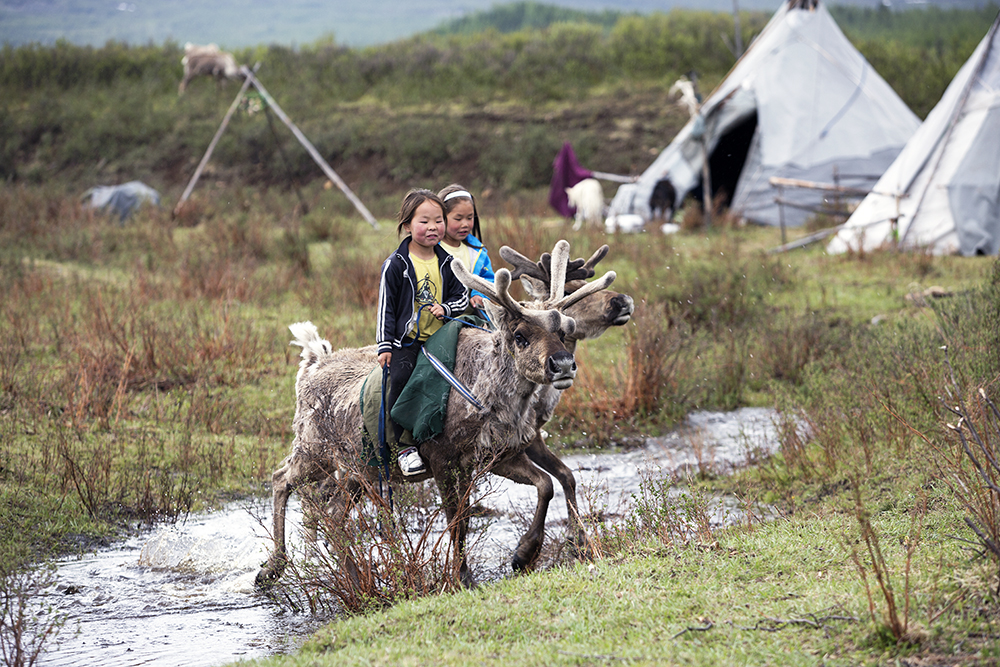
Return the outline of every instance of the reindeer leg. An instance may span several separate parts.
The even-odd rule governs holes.
[[[592,547],[579,511],[576,494],[576,481],[571,469],[543,443],[540,430],[536,430],[535,435],[524,452],[532,462],[551,475],[559,482],[564,492],[570,525],[575,528],[574,534],[570,538],[576,557],[582,559],[590,559],[592,555]]]
[[[284,465],[272,474],[273,512],[272,537],[274,548],[266,564],[258,573],[255,578],[255,587],[261,590],[267,590],[276,582],[283,572],[287,562],[285,539],[285,524],[287,503],[293,488],[290,475],[293,467],[291,458]]]
[[[468,565],[465,548],[469,525],[470,505],[472,471],[459,463],[460,456],[453,448],[440,441],[435,441],[433,446],[422,445],[422,454],[427,461],[432,472],[439,490],[449,529],[454,557],[459,560],[459,579],[462,585],[469,588],[475,587],[477,583]]]
[[[527,532],[522,536],[512,559],[512,566],[516,572],[530,569],[539,556],[544,538],[544,524],[549,503],[553,496],[553,489],[550,477],[533,464],[523,451],[513,456],[500,461],[491,468],[490,472],[521,484],[528,484],[536,487],[538,494],[535,514]]]

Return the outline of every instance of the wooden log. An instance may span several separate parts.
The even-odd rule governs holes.
[[[866,195],[871,191],[870,189],[856,188],[796,179],[777,177],[772,177],[768,180],[770,184],[777,187],[789,187],[802,188],[841,193],[845,194]]]

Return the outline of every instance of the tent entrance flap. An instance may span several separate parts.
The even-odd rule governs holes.
[[[758,114],[754,111],[721,136],[709,159],[709,163],[713,200],[722,192],[723,196],[722,205],[728,207],[731,201],[744,166],[758,125]]]
[[[755,110],[728,129],[719,139],[709,157],[709,167],[713,201],[724,207],[729,207],[741,175],[757,129],[758,118]],[[696,185],[689,194],[696,201],[701,202],[703,197],[703,184],[700,175]],[[721,194],[721,201],[715,201]]]

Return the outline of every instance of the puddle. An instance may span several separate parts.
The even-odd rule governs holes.
[[[43,667],[210,666],[293,651],[327,619],[288,613],[254,593],[253,580],[271,545],[258,516],[269,525],[269,499],[231,506],[223,511],[191,517],[183,524],[156,529],[100,552],[58,562],[58,584],[44,599],[67,618],[67,624],[37,664]],[[625,453],[566,456],[563,460],[575,472],[582,509],[586,511],[586,490],[599,488],[609,507],[639,491],[642,471],[659,468],[665,471],[708,467],[723,473],[774,450],[777,440],[773,411],[766,409],[744,409],[732,413],[694,413],[680,432],[646,440],[645,446]],[[497,512],[470,542],[470,562],[481,579],[504,575],[523,526],[517,517],[534,511],[535,489],[494,477],[482,501]],[[713,503],[712,519],[718,526],[744,519],[732,499],[719,499]],[[565,499],[557,483],[546,525],[555,526],[566,521]],[[289,504],[289,537],[297,535],[302,519],[296,496]]]

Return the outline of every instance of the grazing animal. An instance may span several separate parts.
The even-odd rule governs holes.
[[[586,286],[585,279],[595,276],[595,266],[609,253],[609,247],[604,245],[579,267],[568,273],[562,290],[558,290],[558,282],[554,281],[551,270],[551,259],[546,252],[536,264],[508,246],[502,246],[499,252],[502,258],[513,267],[512,277],[520,277],[526,292],[534,301],[533,307],[544,307]],[[586,552],[589,544],[576,499],[576,481],[572,471],[544,444],[543,427],[550,420],[563,392],[551,386],[538,386],[534,403],[536,427],[526,452],[530,460],[557,479],[564,490],[569,520],[575,523],[575,543]],[[574,353],[578,341],[597,338],[612,326],[623,326],[629,322],[634,309],[634,301],[630,296],[607,290],[602,290],[563,308],[563,313],[573,318],[576,323],[574,333],[564,339],[567,349]]]
[[[660,180],[656,183],[650,196],[649,205],[653,219],[658,217],[667,222],[671,222],[675,211],[676,191],[672,183],[667,177]]]
[[[204,46],[187,43],[185,47],[185,54],[181,60],[184,70],[183,77],[179,87],[179,95],[184,93],[189,82],[197,76],[211,76],[218,80],[227,79],[234,79],[239,77],[239,67],[232,54],[220,50],[216,44],[211,44]]]
[[[603,191],[600,184],[596,179],[590,178],[581,181],[571,187],[566,189],[569,205],[575,209],[573,231],[579,231],[585,222],[591,227],[597,227],[601,225],[604,215],[604,202]]]
[[[499,269],[494,285],[470,273],[459,260],[453,263],[456,276],[468,287],[484,294],[495,331],[464,328],[459,335],[454,374],[468,386],[485,409],[477,410],[453,389],[449,398],[443,433],[420,446],[431,473],[404,478],[396,467],[390,474],[395,482],[417,482],[433,476],[439,489],[454,547],[460,558],[459,574],[463,585],[475,585],[463,550],[468,529],[468,500],[474,472],[479,468],[537,488],[538,498],[534,520],[515,551],[512,564],[517,571],[527,568],[537,558],[543,538],[545,514],[553,493],[551,480],[528,459],[524,452],[535,427],[531,405],[537,385],[548,384],[564,389],[572,385],[577,365],[561,339],[575,331],[575,322],[558,310],[609,286],[616,276],[612,272],[545,309],[530,309],[519,304],[509,295],[510,271]],[[256,586],[266,589],[280,577],[286,564],[285,515],[288,498],[295,489],[336,478],[337,483],[322,485],[334,523],[343,524],[353,502],[359,498],[364,479],[374,482],[379,472],[362,461],[362,416],[359,403],[360,389],[375,366],[372,348],[332,350],[330,344],[320,338],[311,322],[290,326],[303,350],[296,380],[296,408],[292,452],[272,476],[274,548],[267,563],[256,575]],[[564,254],[552,260],[559,268],[555,280],[562,290],[569,245]],[[354,582],[358,581],[357,565],[343,552],[339,560]]]

